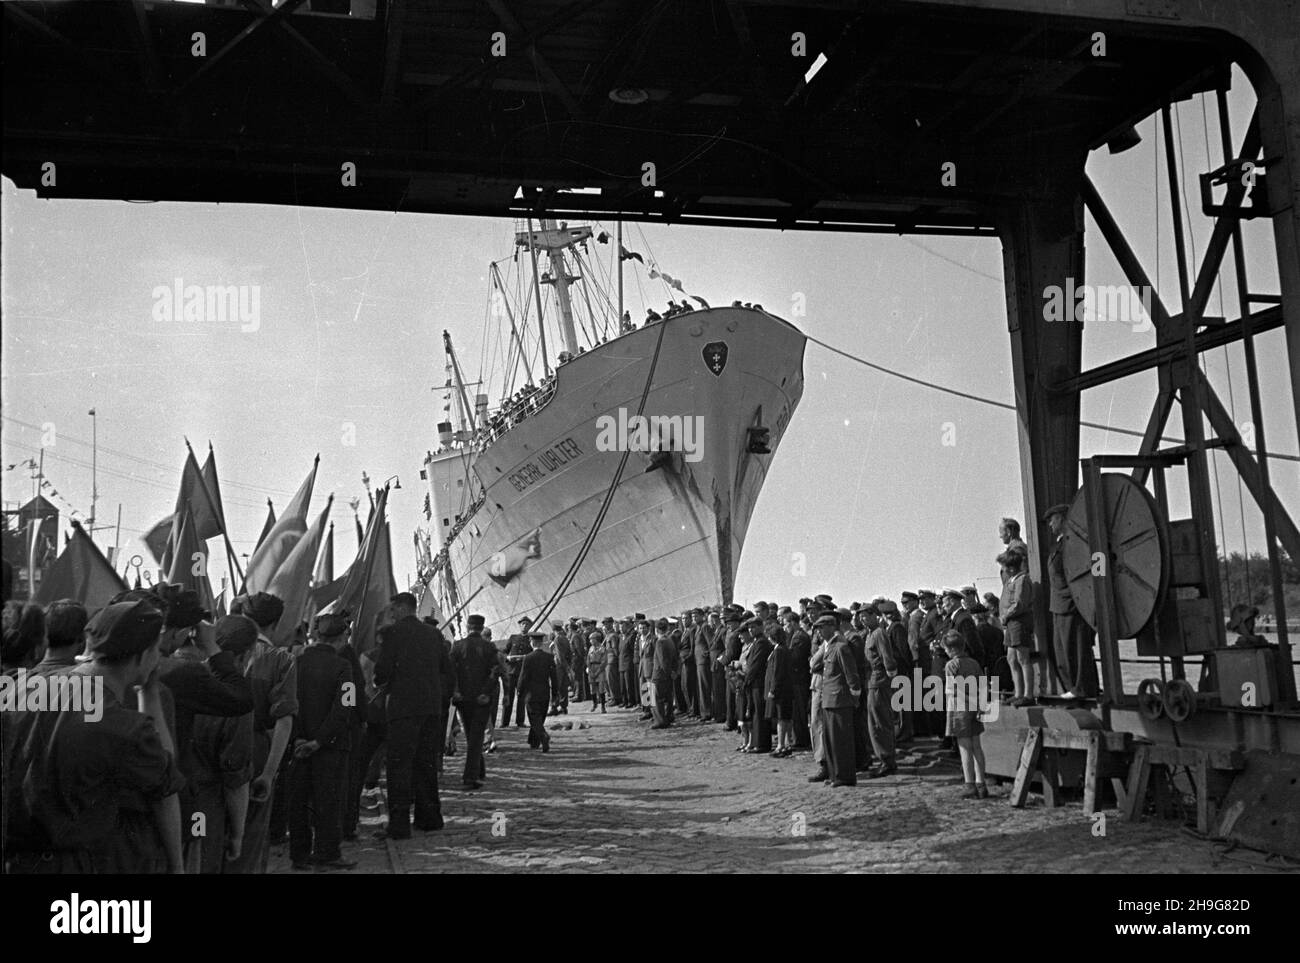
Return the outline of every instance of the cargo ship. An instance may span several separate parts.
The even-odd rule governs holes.
[[[665,314],[650,309],[639,326],[622,307],[624,260],[646,261],[617,242],[618,304],[608,292],[580,290],[597,271],[589,255],[590,242],[610,243],[607,232],[545,220],[516,225],[514,262],[532,270],[531,280],[509,286],[493,262],[490,323],[499,324],[510,370],[496,406],[464,374],[449,332],[444,332],[447,404],[436,450],[428,451],[420,474],[428,483],[427,530],[416,534],[421,605],[424,612],[482,614],[495,636],[514,631],[522,617],[621,617],[635,612],[665,614],[730,601],[747,531],[772,460],[802,397],[805,337],[794,325],[750,303],[713,307],[699,297],[671,302]],[[559,329],[559,349],[553,366],[546,348],[547,321]],[[652,268],[649,275],[684,293],[681,282]],[[511,392],[516,371],[523,384]]]

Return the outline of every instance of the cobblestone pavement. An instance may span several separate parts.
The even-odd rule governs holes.
[[[567,872],[1050,872],[1054,873],[1247,872],[1250,866],[1220,856],[1219,847],[1181,832],[1175,822],[1124,823],[1115,810],[1106,810],[1105,837],[1096,836],[1078,801],[1050,810],[1036,794],[1025,809],[1013,810],[1007,801],[1010,785],[990,786],[992,798],[982,801],[958,801],[962,781],[958,766],[931,749],[901,759],[899,775],[836,789],[805,781],[813,769],[810,752],[783,759],[736,753],[737,737],[717,725],[685,720],[665,731],[650,731],[635,711],[614,710],[603,716],[582,707],[548,721],[574,727],[553,732],[550,754],[528,750],[525,729],[497,730],[497,751],[488,757],[488,778],[482,790],[470,793],[459,788],[463,755],[447,757],[442,796],[445,830],[398,842],[374,841],[371,834],[383,821],[379,810],[364,811],[359,842],[346,844],[344,854],[359,861],[356,872],[393,873],[560,871]],[[291,872],[282,846],[273,853],[272,872]]]

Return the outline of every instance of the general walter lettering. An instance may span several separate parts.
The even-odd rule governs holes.
[[[567,438],[555,445],[540,452],[534,461],[530,461],[508,476],[508,480],[517,491],[521,492],[544,477],[548,473],[580,457],[583,453],[579,445],[571,438]]]

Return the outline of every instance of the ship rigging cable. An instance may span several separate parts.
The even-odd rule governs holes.
[[[578,572],[590,549],[608,511],[614,494],[620,482],[631,453],[631,447],[626,447],[620,459],[618,467],[591,528],[571,565],[556,590],[539,611],[532,624],[544,624],[556,605],[564,596]],[[645,385],[637,411],[638,419],[643,416],[653,382],[664,336],[667,326],[661,324]]]
[[[809,341],[846,358],[889,376],[896,378],[930,389],[980,403],[1012,411],[1018,410],[1014,404],[976,395],[939,385],[935,385],[913,376],[898,372],[834,346],[811,335],[805,335]],[[1135,437],[1144,437],[1144,432],[1095,422],[1080,420],[1080,426],[1109,431]],[[1267,453],[1269,458],[1300,462],[1300,455],[1283,454],[1271,451]],[[1183,440],[1162,436],[1161,440],[1183,445]]]

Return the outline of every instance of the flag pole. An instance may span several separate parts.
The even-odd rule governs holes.
[[[233,563],[235,572],[239,575],[241,583],[244,579],[244,575],[233,555],[233,548],[228,535],[226,522],[223,511],[219,511],[216,506],[211,493],[207,487],[206,482],[200,470],[199,480],[209,507],[213,514],[221,523],[221,530],[228,558],[228,565]],[[185,442],[189,456],[193,458],[194,454],[191,446],[186,436]],[[211,454],[212,448],[210,443],[209,449]],[[197,458],[195,462],[197,467]]]
[[[357,613],[354,618],[354,626],[363,626],[362,618],[365,608],[365,603],[371,579],[376,551],[372,542],[365,565],[361,598]],[[381,492],[382,512],[372,512],[371,519],[371,527],[367,534],[378,538],[378,527],[384,523],[382,516],[386,510],[386,502],[389,486],[385,484]]]

